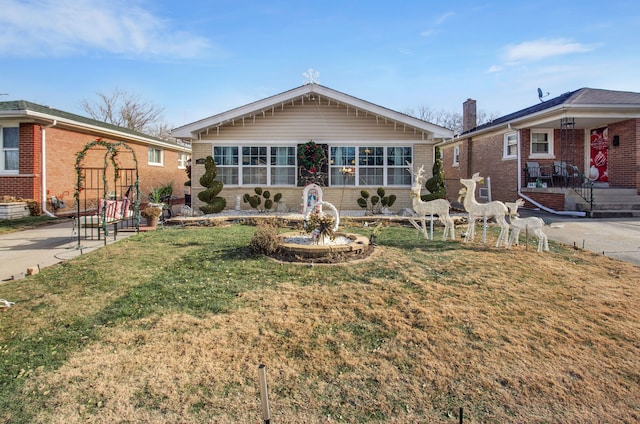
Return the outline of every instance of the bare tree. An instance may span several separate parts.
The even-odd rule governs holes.
[[[164,121],[157,123],[150,129],[149,134],[156,137],[166,141],[175,141],[176,139],[171,136],[171,131],[172,127]]]
[[[448,111],[442,109],[437,111],[427,106],[421,105],[417,110],[409,109],[405,112],[406,114],[442,127],[447,128],[457,133],[461,133],[463,126],[463,117],[461,113]],[[490,122],[498,117],[494,112],[490,114],[480,109],[477,113],[477,126]]]
[[[157,136],[165,135],[168,125],[163,122],[162,123],[164,108],[149,102],[142,100],[138,96],[116,88],[109,94],[101,92],[97,93],[98,99],[93,102],[83,99],[82,106],[86,113],[94,119],[99,120],[133,130],[139,132]]]

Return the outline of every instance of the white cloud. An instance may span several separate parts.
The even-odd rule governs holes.
[[[443,25],[447,19],[456,14],[453,12],[446,12],[436,17],[434,23],[435,23],[435,27],[439,27]],[[429,37],[439,32],[437,29],[433,28],[422,31],[420,34],[423,37]]]
[[[502,71],[504,68],[501,66],[493,65],[488,69],[487,69],[486,73],[494,73]]]
[[[506,47],[504,53],[504,57],[507,63],[512,64],[522,62],[536,61],[550,57],[576,53],[582,53],[592,51],[593,47],[588,46],[565,39],[554,39],[550,40],[544,39],[522,42],[516,45],[511,45]]]
[[[399,50],[400,54],[408,56],[413,56],[415,55],[415,51],[413,49],[407,48],[400,48]]]
[[[453,12],[446,12],[438,17],[436,20],[436,24],[438,25],[442,25],[448,18],[455,15],[455,13]]]
[[[137,1],[111,0],[0,0],[0,6],[3,11],[0,15],[0,54],[16,56],[45,56],[56,55],[60,56],[84,53],[88,51],[98,51],[127,56],[151,56],[167,58],[184,58],[193,57],[210,47],[209,42],[204,38],[170,28],[170,23],[143,9]]]

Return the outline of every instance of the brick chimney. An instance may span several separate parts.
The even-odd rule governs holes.
[[[463,129],[463,133],[474,128],[477,126],[477,118],[476,101],[469,98],[463,104],[463,115],[462,119]]]

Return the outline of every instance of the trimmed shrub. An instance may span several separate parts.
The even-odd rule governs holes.
[[[269,190],[264,190],[259,187],[254,188],[255,195],[251,196],[250,194],[246,193],[243,197],[243,202],[248,203],[252,208],[257,210],[260,212],[265,212],[271,210],[275,204],[277,204],[282,199],[282,194],[278,193],[274,195],[273,199],[271,199],[271,194]]]
[[[222,197],[218,196],[223,187],[223,183],[216,180],[217,174],[217,167],[214,160],[210,155],[205,160],[205,173],[199,180],[201,185],[207,189],[198,193],[198,199],[207,204],[199,208],[204,214],[212,214],[221,212],[226,206],[226,200]]]

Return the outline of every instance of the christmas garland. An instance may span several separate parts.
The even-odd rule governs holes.
[[[139,184],[138,161],[134,150],[123,142],[112,143],[98,138],[96,140],[87,144],[81,151],[76,154],[75,168],[76,172],[76,184],[74,196],[78,208],[80,208],[80,193],[85,189],[84,184],[86,179],[82,165],[88,152],[97,146],[106,149],[103,160],[103,170],[107,169],[109,160],[114,170],[114,181],[120,178],[120,169],[118,161],[119,148],[122,147],[127,149],[132,156],[132,159],[135,165],[135,181],[134,185],[135,193],[135,201],[134,206],[136,213],[135,219],[139,222]],[[102,208],[102,226],[105,236],[109,235],[106,219],[106,208]],[[103,191],[102,195],[103,199],[107,199],[107,172],[103,172],[102,177]]]
[[[314,174],[320,171],[322,164],[325,159],[325,153],[321,146],[312,141],[310,141],[298,147],[298,165],[308,170]]]

